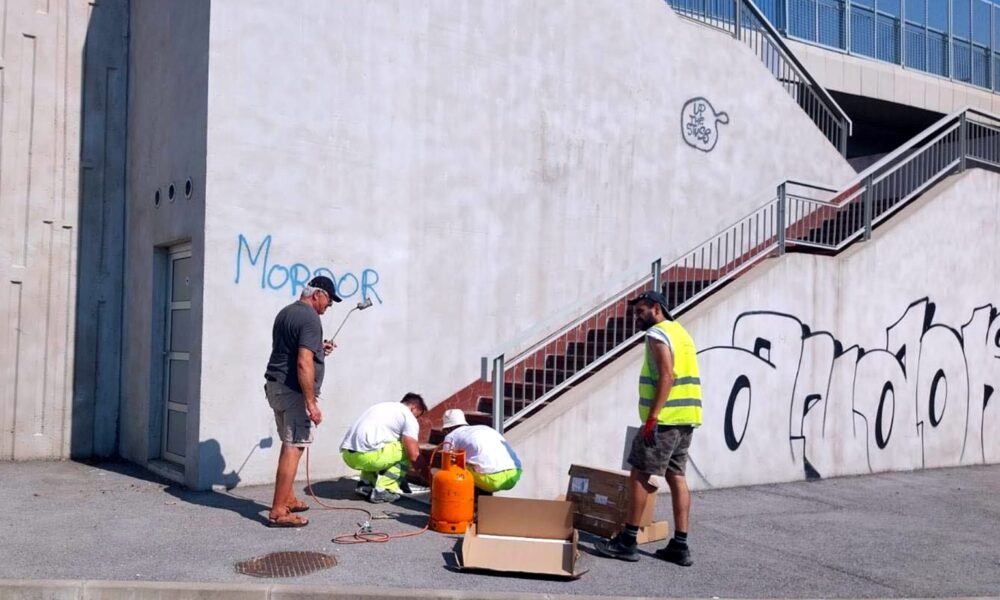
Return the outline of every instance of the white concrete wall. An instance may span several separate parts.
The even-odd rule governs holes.
[[[351,316],[328,367],[323,393],[326,417],[311,459],[314,475],[344,474],[336,449],[347,426],[367,406],[415,390],[434,404],[479,377],[479,356],[541,323],[556,326],[646,272],[653,258],[674,258],[771,197],[776,183],[788,177],[839,183],[853,172],[747,48],[719,33],[681,20],[660,0],[465,2],[444,1],[215,0],[212,4],[209,92],[204,341],[200,437],[218,442],[228,472],[238,469],[242,483],[270,481],[278,446],[262,387],[273,317],[312,272],[333,272],[347,300],[324,319],[328,333],[366,292],[376,306]],[[681,110],[694,97],[704,97],[729,117],[710,153],[684,143]]]
[[[94,223],[87,216],[100,204],[107,216],[121,215],[123,173],[124,59],[127,7],[122,0],[42,2],[35,0],[5,0],[0,21],[0,282],[0,357],[0,460],[58,458],[94,452],[94,395],[74,406],[74,350],[80,350],[85,366],[78,370],[77,384],[86,392],[96,387],[97,375],[87,354],[96,348],[105,349],[96,338],[91,316],[98,308],[85,301],[80,308],[81,327],[76,330],[78,268],[89,276],[82,289],[96,289],[108,263],[78,265],[78,260],[101,255],[102,248],[95,248]],[[112,310],[121,309],[113,294],[105,298]],[[106,240],[111,250],[120,237]],[[78,348],[73,340],[87,342]]]
[[[1000,283],[996,280],[1000,242],[994,231],[1000,219],[1000,176],[980,169],[950,179],[876,230],[873,239],[832,258],[795,254],[765,262],[682,318],[700,348],[699,360],[704,388],[704,425],[695,432],[688,480],[696,489],[805,479],[807,461],[821,477],[1000,462]],[[525,472],[516,494],[549,498],[565,491],[570,463],[621,468],[627,428],[639,426],[635,405],[641,347],[633,350],[508,434],[508,439],[525,462]]]
[[[74,379],[70,436],[70,454],[74,457],[105,457],[114,455],[118,449],[118,415],[121,397],[121,379],[124,249],[125,243],[127,111],[129,1],[124,0],[95,4],[80,2],[76,10],[81,14],[90,13],[86,34],[81,101],[83,126],[80,132],[80,191],[77,239],[77,276],[75,348],[72,360]]]

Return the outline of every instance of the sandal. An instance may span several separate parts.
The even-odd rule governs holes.
[[[275,518],[268,517],[267,524],[268,527],[277,528],[294,528],[303,527],[307,525],[309,521],[306,518],[295,515],[289,513]]]
[[[309,505],[303,501],[298,499],[293,499],[293,502],[287,506],[288,510],[292,513],[297,513],[304,512],[309,510]]]

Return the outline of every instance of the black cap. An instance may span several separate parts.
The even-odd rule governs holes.
[[[333,302],[341,302],[342,299],[337,295],[335,286],[332,280],[325,276],[317,276],[308,281],[308,286],[322,290],[327,293]]]
[[[669,312],[666,298],[662,293],[654,291],[646,291],[627,301],[629,306],[633,306],[639,302],[644,301],[659,305],[662,309],[665,317],[672,320],[673,318]]]

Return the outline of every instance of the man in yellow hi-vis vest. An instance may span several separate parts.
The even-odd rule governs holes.
[[[661,293],[648,291],[629,301],[635,312],[636,323],[646,331],[644,361],[639,380],[639,414],[645,425],[633,441],[628,461],[632,468],[630,476],[631,500],[625,529],[612,539],[595,543],[596,550],[603,555],[628,561],[638,561],[636,542],[638,525],[649,494],[657,489],[649,481],[651,475],[664,475],[671,492],[675,534],[665,547],[655,551],[658,558],[684,566],[692,565],[687,539],[690,497],[685,477],[685,470],[693,429],[702,423],[702,399],[696,347],[688,332],[669,315],[666,298]]]

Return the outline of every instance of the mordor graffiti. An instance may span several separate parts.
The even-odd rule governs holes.
[[[845,347],[828,332],[813,331],[794,316],[773,312],[744,312],[734,323],[731,346],[706,348],[699,353],[705,399],[704,425],[692,441],[693,475],[712,487],[900,470],[1000,462],[1000,406],[995,393],[1000,387],[1000,319],[993,305],[978,307],[960,329],[934,322],[935,305],[925,298],[910,305],[900,319],[886,328],[884,348]]]

